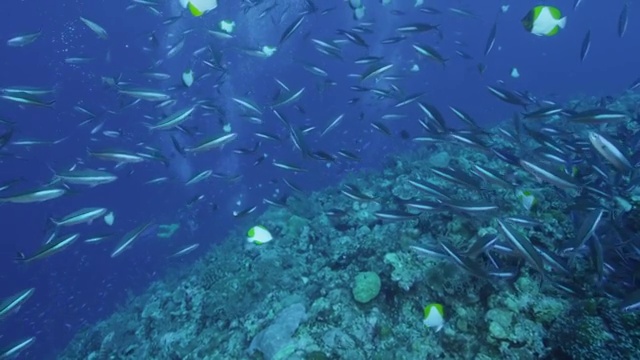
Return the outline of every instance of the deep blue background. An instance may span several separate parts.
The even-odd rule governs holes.
[[[382,102],[348,88],[359,83],[348,74],[361,73],[367,67],[353,64],[352,60],[367,54],[365,48],[344,44],[344,62],[320,54],[303,35],[327,41],[339,38],[335,29],[349,29],[356,24],[346,3],[337,0],[315,1],[321,9],[337,7],[326,16],[309,15],[299,31],[268,60],[243,55],[238,49],[276,44],[284,28],[295,19],[300,8],[292,5],[282,24],[274,25],[269,17],[256,20],[257,10],[242,14],[236,1],[220,0],[220,8],[198,20],[187,16],[173,25],[161,25],[162,19],[179,14],[176,4],[157,9],[165,13],[162,18],[141,7],[125,10],[130,3],[124,0],[64,1],[4,1],[0,13],[0,87],[16,85],[56,87],[55,109],[24,107],[0,99],[0,118],[16,121],[14,139],[33,138],[52,141],[69,135],[69,139],[55,146],[8,147],[4,149],[27,160],[1,159],[1,180],[25,178],[13,192],[45,185],[53,176],[49,167],[60,171],[80,162],[94,168],[114,165],[87,157],[85,150],[111,148],[140,150],[139,142],[162,149],[172,162],[169,168],[154,161],[113,170],[121,177],[117,182],[93,188],[79,188],[79,193],[41,204],[5,204],[0,207],[0,299],[32,286],[37,291],[18,313],[0,321],[0,347],[22,338],[37,335],[37,341],[23,358],[53,358],[79,329],[106,317],[132,293],[138,293],[177,265],[191,263],[211,245],[222,240],[231,228],[245,229],[251,219],[234,219],[230,212],[258,203],[279,188],[282,195],[290,192],[279,180],[285,177],[309,192],[333,184],[356,164],[342,161],[327,168],[324,163],[304,161],[288,140],[278,143],[264,142],[260,152],[269,154],[267,160],[257,168],[251,165],[256,157],[232,154],[232,148],[253,146],[253,130],[269,131],[287,137],[284,129],[268,108],[277,86],[272,78],[281,79],[294,90],[307,87],[299,104],[307,111],[303,115],[289,106],[282,110],[296,126],[315,125],[322,129],[338,114],[347,114],[341,126],[320,139],[318,131],[307,136],[312,148],[333,152],[344,148],[360,154],[363,168],[380,166],[383,155],[414,148],[416,144],[376,133],[368,124],[385,113],[407,113],[407,118],[386,123],[395,133],[404,128],[413,135],[420,135],[417,106],[393,109],[393,101]],[[395,65],[392,73],[407,77],[396,83],[406,94],[426,92],[421,100],[437,106],[454,126],[460,126],[445,106],[452,105],[464,109],[486,127],[507,119],[516,109],[495,99],[485,88],[502,80],[508,89],[529,91],[541,98],[564,101],[583,95],[598,96],[619,94],[640,75],[640,26],[638,9],[631,4],[629,29],[622,40],[616,35],[618,16],[625,1],[586,1],[574,12],[570,1],[550,1],[568,16],[567,28],[554,37],[535,37],[523,30],[519,20],[537,1],[515,1],[504,15],[499,10],[504,1],[425,1],[443,11],[442,15],[427,15],[398,0],[384,9],[377,1],[367,1],[367,21],[373,22],[374,33],[362,35],[371,45],[369,55],[383,56]],[[232,146],[183,159],[173,153],[166,133],[150,133],[143,124],[145,114],[156,118],[165,115],[146,103],[119,111],[120,102],[129,100],[101,84],[101,77],[123,75],[123,80],[158,89],[179,85],[180,74],[192,64],[197,76],[210,71],[191,55],[197,49],[208,44],[222,52],[229,71],[229,80],[216,91],[213,75],[186,91],[180,89],[173,92],[180,101],[174,110],[192,104],[195,99],[209,99],[226,110],[227,120],[241,136]],[[34,252],[43,243],[49,216],[60,217],[85,206],[104,206],[116,212],[116,222],[112,228],[101,222],[66,230],[82,232],[83,237],[114,232],[114,237],[102,244],[77,243],[53,257],[24,266],[13,261],[15,251]],[[171,239],[143,238],[119,257],[111,259],[109,255],[123,233],[148,220],[164,223],[180,222],[181,230]],[[186,35],[186,46],[179,55],[152,69],[170,73],[174,78],[165,82],[150,82],[139,75],[167,53],[166,47],[182,39],[168,34],[195,28],[196,32]],[[444,40],[432,34],[422,34],[395,45],[379,45],[380,40],[396,35],[395,27],[419,21],[441,24]],[[126,136],[117,140],[88,134],[97,122],[78,128],[85,117],[72,109],[77,104],[100,114],[109,109],[116,113],[101,116],[105,130],[121,129]],[[253,125],[243,119],[237,106],[228,99],[232,96],[248,97],[263,107],[265,125]],[[185,178],[205,169],[245,175],[237,184],[215,178],[186,189]],[[410,45],[414,43],[430,44],[450,59],[445,70],[434,62],[419,59]],[[236,39],[223,41],[207,35],[203,28],[214,28],[221,19],[235,19],[237,26]],[[320,93],[315,88],[324,81],[302,69],[300,61],[310,62],[327,70],[337,84]],[[189,122],[207,135],[221,132],[217,118],[199,111]],[[3,42],[16,35],[41,30],[43,35],[33,44],[23,48],[6,47]],[[271,166],[272,159],[306,165],[310,172],[294,175]],[[79,21],[80,15],[99,23],[110,33],[108,41],[101,40]],[[196,241],[202,245],[197,253],[180,259],[166,259],[174,250]],[[485,59],[482,55],[488,35],[496,18],[499,25],[494,49]],[[592,50],[583,63],[578,60],[582,39],[589,29],[592,35]],[[66,56],[94,56],[94,62],[78,66],[63,63]],[[467,62],[455,55],[455,39],[467,44],[462,50],[478,58]],[[152,31],[160,40],[161,48],[150,52],[141,51]],[[478,18],[463,17],[445,10],[451,6],[473,11]],[[173,178],[169,183],[157,185],[142,184],[160,175]],[[206,200],[189,209],[187,200],[204,192]],[[522,77],[515,79],[508,77],[512,67],[517,67]],[[483,76],[476,69],[478,61],[488,66]],[[407,71],[415,62],[422,67],[418,73]],[[357,105],[345,104],[352,97],[363,98]],[[391,15],[389,9],[403,10],[406,15]],[[274,15],[277,19],[285,7],[279,6]]]

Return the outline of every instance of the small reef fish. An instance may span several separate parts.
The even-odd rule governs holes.
[[[443,306],[438,303],[432,303],[427,305],[424,309],[424,313],[423,324],[427,327],[436,329],[436,332],[440,331],[444,325],[444,317]]]
[[[260,225],[255,225],[257,226],[252,227],[248,230],[247,237],[247,241],[256,245],[260,245],[265,244],[273,240],[272,234],[264,226]]]
[[[559,9],[552,6],[545,6],[541,5],[535,7],[531,10],[522,18],[521,23],[527,31],[537,36],[551,36],[555,35],[566,26],[566,17],[563,17]]]

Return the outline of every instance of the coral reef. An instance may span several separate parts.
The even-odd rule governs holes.
[[[374,299],[380,293],[381,283],[380,277],[374,272],[361,272],[355,276],[352,292],[354,299],[359,303],[367,303]]]
[[[505,266],[519,269],[513,277],[481,279],[449,260],[422,255],[411,250],[410,246],[432,246],[441,241],[465,252],[476,238],[498,232],[493,218],[448,211],[427,212],[405,221],[385,221],[374,215],[382,209],[396,208],[398,201],[419,198],[424,195],[407,181],[428,179],[458,198],[474,201],[490,198],[498,202],[504,216],[526,213],[540,221],[540,225],[520,230],[533,242],[555,250],[575,234],[566,201],[553,189],[530,180],[520,180],[516,187],[529,198],[518,197],[515,191],[492,189],[479,193],[445,183],[428,172],[430,168],[452,166],[466,170],[476,163],[500,169],[499,161],[481,152],[444,142],[430,144],[417,152],[388,160],[384,171],[352,174],[338,187],[311,194],[306,198],[290,198],[285,208],[270,208],[257,220],[274,234],[274,240],[258,247],[247,244],[240,229],[177,278],[156,282],[142,295],[131,299],[120,311],[77,336],[59,359],[171,359],[194,360],[243,359],[579,359],[637,359],[640,346],[640,314],[621,312],[608,293],[593,285],[593,266],[583,257],[572,258],[570,277],[574,284],[585,284],[572,293],[560,290],[546,265],[544,275],[517,257],[499,257]],[[422,308],[433,301],[444,305],[445,327],[437,333],[421,324]],[[338,193],[346,183],[357,187],[365,195],[376,199],[353,200]],[[636,199],[628,218],[638,218]],[[510,145],[491,130],[497,144]]]

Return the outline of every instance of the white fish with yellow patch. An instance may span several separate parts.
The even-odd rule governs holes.
[[[115,216],[113,212],[109,212],[109,213],[105,215],[103,219],[107,225],[112,226],[114,222],[115,218]]]
[[[555,35],[566,26],[566,17],[563,17],[559,9],[552,6],[544,6],[540,5],[535,7],[531,10],[522,18],[521,23],[527,31],[537,36],[551,36]]]
[[[196,17],[200,17],[206,13],[217,8],[217,0],[180,0],[180,4],[185,8],[188,8],[191,14]]]
[[[222,20],[221,22],[220,20],[219,26],[221,30],[229,34],[233,33],[234,30],[236,25],[234,21],[230,20]]]
[[[261,245],[269,242],[273,240],[273,236],[265,227],[261,225],[257,225],[249,229],[247,236],[247,241],[256,245]]]
[[[183,85],[184,83],[185,87],[189,87],[193,84],[194,80],[194,76],[193,71],[192,69],[188,69],[187,71],[183,72],[182,77]]]
[[[430,328],[436,328],[436,332],[440,331],[444,324],[444,317],[443,306],[438,303],[432,303],[427,305],[424,309],[424,313],[423,324]]]

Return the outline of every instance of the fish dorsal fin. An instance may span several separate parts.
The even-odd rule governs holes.
[[[548,8],[549,12],[551,15],[555,20],[559,20],[562,18],[562,14],[560,12],[558,8],[550,6],[546,7]]]
[[[532,20],[535,22],[538,18],[542,12],[545,7],[546,6],[537,6],[533,9],[533,13]]]
[[[203,12],[201,11],[190,2],[188,3],[188,7],[192,15],[198,17],[203,15]]]

